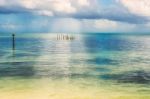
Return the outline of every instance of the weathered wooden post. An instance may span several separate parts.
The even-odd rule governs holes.
[[[12,34],[12,50],[15,50],[15,34]]]

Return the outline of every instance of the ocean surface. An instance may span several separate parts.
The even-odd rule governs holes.
[[[16,43],[15,50],[12,50],[12,34],[0,35],[0,95],[1,99],[67,99],[150,99],[150,35],[134,34],[96,34],[92,33],[86,34],[67,34],[72,36],[76,39],[71,40],[67,40],[57,39],[58,34],[51,33],[47,34],[41,34],[16,34]]]

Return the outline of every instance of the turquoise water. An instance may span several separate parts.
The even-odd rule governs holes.
[[[103,89],[105,93],[105,91],[116,92],[118,91],[124,93],[137,95],[140,94],[148,95],[150,91],[150,39],[150,35],[138,35],[104,34],[74,34],[75,40],[57,40],[57,34],[22,34],[16,34],[16,50],[12,51],[11,33],[10,35],[2,36],[0,38],[0,82],[5,90],[9,91],[12,87],[11,82],[14,82],[18,84],[20,79],[23,87],[26,87],[30,85],[33,86],[35,82],[39,82],[42,78],[46,82],[56,83],[58,84],[53,86],[59,86],[58,81],[64,86],[74,85],[79,87],[79,92],[83,90],[85,87],[94,90],[98,90]],[[30,84],[26,84],[33,80],[34,78],[36,81]],[[66,90],[72,88],[72,89],[75,87],[67,87]],[[5,80],[8,83],[4,83]],[[16,87],[13,87],[15,91]],[[67,84],[65,79],[67,79]],[[5,85],[9,84],[10,86]],[[37,86],[40,87],[40,84]],[[54,89],[48,88],[52,90]],[[33,90],[35,86],[34,85]]]

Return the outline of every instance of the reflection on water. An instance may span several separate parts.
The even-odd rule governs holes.
[[[55,92],[55,99],[57,95],[61,96],[59,92],[61,88],[60,87],[64,88],[63,98],[70,99],[75,99],[78,95],[82,99],[87,97],[80,93],[81,91],[85,91],[85,94],[89,94],[88,98],[92,98],[96,96],[94,99],[98,99],[106,95],[100,95],[95,93],[105,93],[119,92],[117,91],[124,93],[137,95],[139,92],[145,94],[150,91],[149,87],[150,81],[150,66],[149,68],[150,60],[150,44],[147,42],[150,42],[150,35],[145,36],[143,35],[139,36],[135,35],[119,35],[99,34],[75,35],[76,39],[72,40],[59,40],[53,39],[59,35],[55,34],[45,34],[41,36],[35,34],[32,36],[27,36],[21,37],[19,34],[16,38],[16,49],[13,53],[10,47],[11,47],[11,41],[9,37],[0,37],[0,78],[1,76],[0,84],[8,90],[13,87],[15,91],[16,87],[10,84],[12,82],[17,83],[19,87],[21,85],[23,86],[21,90],[24,90],[28,86],[32,85],[31,91],[38,88],[39,87],[43,87],[43,90],[51,90]],[[67,97],[68,91],[71,88],[77,94],[71,95],[75,97],[73,98]],[[10,86],[6,86],[2,81],[6,81]],[[27,82],[34,82],[27,85],[26,86]],[[19,84],[19,80],[23,81],[23,82]],[[55,87],[57,91],[54,91]],[[122,99],[121,97],[117,99]]]

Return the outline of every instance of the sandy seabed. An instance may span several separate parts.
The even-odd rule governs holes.
[[[104,82],[97,82],[96,80],[92,79],[88,79],[88,81],[84,79],[72,79],[74,80],[66,79],[56,79],[54,80],[46,78],[40,79],[26,79],[6,78],[4,79],[0,79],[0,99],[150,99],[149,91],[147,92],[139,92],[135,91],[137,90],[137,87],[129,87],[133,85],[129,85],[128,89],[126,86],[124,89],[122,89],[123,87],[119,85],[109,85],[109,81],[104,84]],[[145,90],[147,90],[143,88],[138,88],[138,89]]]

